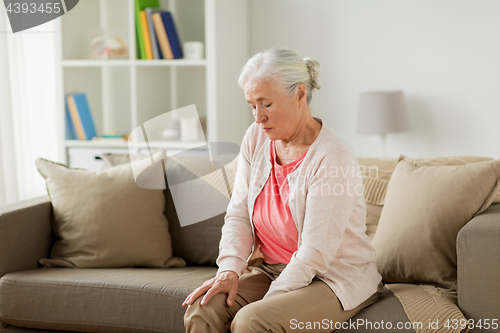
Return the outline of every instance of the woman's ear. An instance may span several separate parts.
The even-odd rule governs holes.
[[[298,85],[296,97],[297,95],[297,100],[299,103],[300,104],[307,101],[307,89],[304,83],[301,83]]]

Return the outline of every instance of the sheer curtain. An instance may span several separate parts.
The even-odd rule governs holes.
[[[58,112],[57,53],[57,37],[55,20],[22,32],[12,33],[3,3],[0,3],[0,206],[46,194],[45,181],[38,172],[35,165],[35,158],[40,157],[57,161],[62,161],[60,144],[62,137]]]

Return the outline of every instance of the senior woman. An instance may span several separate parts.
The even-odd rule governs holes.
[[[225,218],[217,261],[218,269],[217,274],[191,293],[182,304],[188,307],[183,320],[187,332],[275,332],[332,332],[342,323],[378,300],[382,289],[381,277],[374,262],[375,253],[365,232],[366,208],[358,162],[351,146],[328,127],[322,119],[312,116],[309,106],[313,90],[321,88],[318,83],[319,62],[308,58],[302,59],[295,51],[284,48],[272,48],[252,56],[242,69],[239,81],[256,120],[247,130],[242,143],[233,193]],[[249,259],[258,247],[263,257]],[[250,271],[244,274],[245,267]]]

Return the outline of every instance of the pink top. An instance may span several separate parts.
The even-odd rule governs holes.
[[[255,201],[253,218],[255,234],[260,244],[260,249],[264,257],[264,261],[270,264],[282,263],[288,264],[293,253],[297,251],[298,237],[298,232],[289,207],[289,185],[287,179],[288,174],[294,171],[300,164],[306,155],[307,151],[300,157],[296,160],[286,165],[281,165],[276,162],[276,157],[274,141],[271,141],[270,148],[270,153],[272,165],[271,174]]]

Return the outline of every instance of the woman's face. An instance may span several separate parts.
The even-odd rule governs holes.
[[[289,140],[297,131],[301,121],[301,108],[306,99],[305,92],[305,85],[301,84],[295,95],[292,95],[275,83],[271,81],[253,80],[251,79],[245,83],[243,88],[247,103],[251,106],[255,121],[266,133],[270,140]]]

